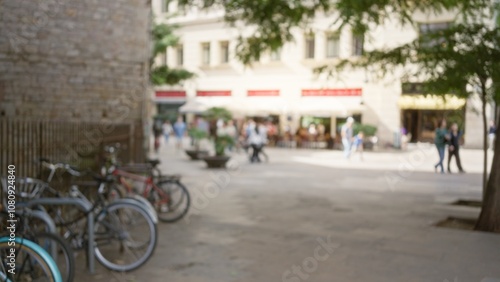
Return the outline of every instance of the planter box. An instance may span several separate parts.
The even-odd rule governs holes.
[[[208,156],[208,151],[204,150],[185,150],[186,154],[192,159],[190,160],[198,160],[203,159],[203,158]]]
[[[229,161],[230,157],[226,156],[207,156],[209,157],[204,157],[203,160],[207,163],[207,167],[210,168],[224,168],[226,167],[226,163]]]

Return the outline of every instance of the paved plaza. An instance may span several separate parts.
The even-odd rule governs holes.
[[[365,152],[363,162],[355,154],[351,160],[345,160],[340,151],[265,148],[271,160],[267,163],[250,164],[243,153],[233,155],[229,170],[207,170],[203,161],[190,161],[182,151],[176,151],[173,146],[162,147],[159,154],[162,170],[167,173],[181,173],[192,195],[192,208],[186,218],[174,224],[159,224],[160,239],[156,252],[149,262],[137,271],[123,275],[110,272],[98,265],[97,273],[93,277],[80,270],[76,281],[256,282],[291,281],[386,282],[390,281],[455,282],[500,282],[500,235],[436,227],[432,225],[450,216],[471,218],[478,217],[479,209],[449,204],[458,199],[480,199],[482,152],[475,150],[462,150],[463,163],[466,174],[435,174],[433,166],[437,159],[435,148],[422,145],[410,147],[408,151]],[[451,170],[458,171],[454,163]]]

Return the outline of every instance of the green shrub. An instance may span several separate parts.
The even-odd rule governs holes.
[[[366,124],[354,124],[353,127],[353,134],[356,135],[361,131],[363,132],[365,136],[375,136],[375,135],[377,131],[377,127],[372,125]]]
[[[219,135],[221,136],[216,136],[215,141],[215,150],[216,156],[223,156],[226,148],[229,146],[234,145],[234,140],[231,136],[227,135]]]
[[[189,136],[194,139],[194,145],[196,150],[199,150],[199,144],[200,140],[201,140],[208,137],[208,136],[207,132],[204,131],[197,128],[190,128],[188,132]]]
[[[207,120],[212,121],[216,121],[220,119],[227,121],[232,119],[232,113],[228,110],[226,108],[220,107],[212,107],[204,112],[204,114],[203,114]]]

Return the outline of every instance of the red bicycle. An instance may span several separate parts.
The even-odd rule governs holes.
[[[111,194],[119,197],[128,196],[140,196],[149,201],[161,221],[166,222],[173,222],[177,221],[186,215],[190,206],[190,196],[188,190],[181,182],[181,177],[178,175],[162,175],[157,167],[160,162],[159,160],[149,160],[147,164],[142,164],[126,166],[118,166],[116,159],[117,148],[108,145],[105,149],[110,156],[109,160],[112,165],[106,170],[108,174],[115,176],[116,182],[111,185]],[[131,171],[141,171],[147,175],[132,172]],[[153,171],[157,172],[156,176]]]

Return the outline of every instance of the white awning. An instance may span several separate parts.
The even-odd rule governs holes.
[[[189,100],[187,103],[180,107],[179,111],[182,113],[193,113],[198,114],[203,112],[213,107],[222,107],[226,108],[231,111],[232,107],[230,103],[231,103],[232,99],[227,97],[198,97],[194,100]]]
[[[456,110],[461,108],[465,106],[467,100],[451,95],[440,96],[430,95],[425,96],[423,95],[403,95],[398,99],[398,104],[401,109],[410,109],[433,110]]]
[[[291,108],[291,104],[288,103],[280,97],[247,97],[245,101],[234,106],[231,110],[240,114],[251,116],[265,116],[273,114],[277,115],[282,114],[287,114]]]
[[[294,109],[296,113],[303,115],[318,116],[323,116],[328,117],[334,115],[345,115],[362,112],[363,110],[362,100],[361,97],[302,97],[299,103],[295,105]]]
[[[209,107],[206,105],[197,101],[191,101],[193,100],[189,101],[185,104],[179,108],[179,112],[184,113],[201,113],[208,109]]]

